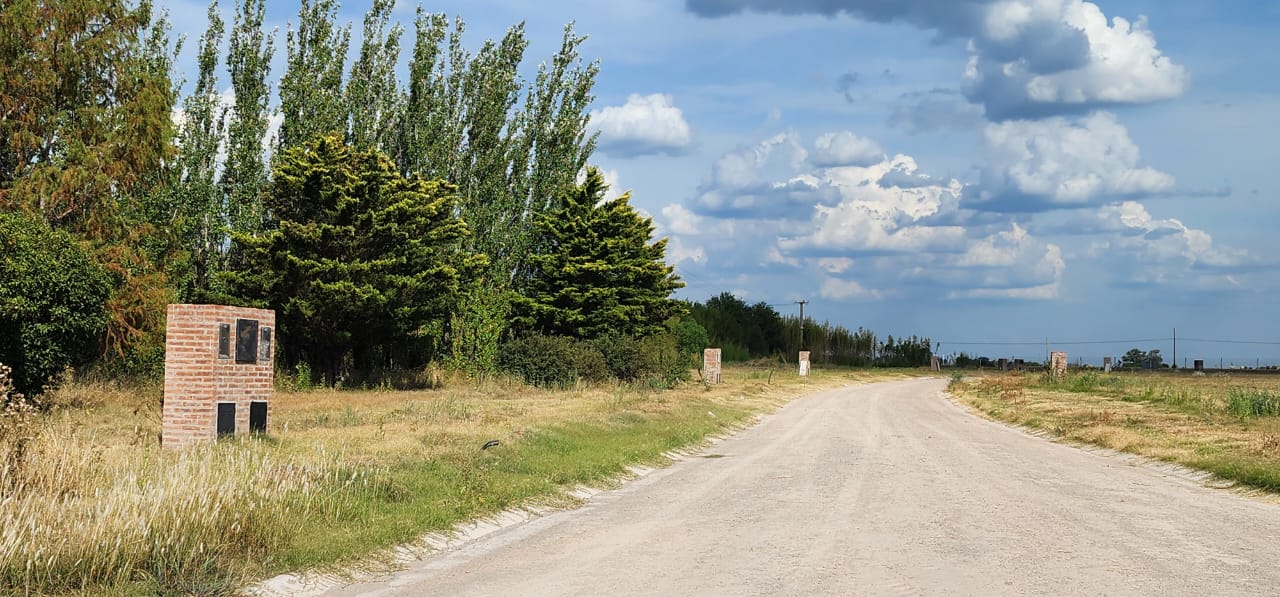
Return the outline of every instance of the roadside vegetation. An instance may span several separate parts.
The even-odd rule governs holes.
[[[903,375],[894,371],[859,372],[818,369],[804,382],[790,367],[727,368],[721,386],[688,385],[658,393],[636,384],[579,385],[559,390],[537,389],[502,380],[475,383],[449,378],[437,389],[412,392],[320,390],[278,393],[271,435],[230,439],[180,452],[159,448],[159,390],[138,391],[104,383],[68,383],[45,397],[50,410],[38,416],[9,409],[0,448],[3,505],[0,509],[0,592],[47,594],[232,594],[253,580],[283,572],[352,563],[432,531],[514,507],[572,505],[567,492],[581,485],[606,486],[624,477],[630,465],[662,465],[668,452],[699,446],[708,437],[731,430],[803,393],[837,385]]]
[[[998,420],[1046,431],[1067,440],[1088,443],[1202,470],[1249,488],[1280,492],[1280,376],[1263,374],[1122,373],[1072,372],[1060,381],[1043,374],[1003,374],[968,377],[954,376],[950,389],[957,399]]]

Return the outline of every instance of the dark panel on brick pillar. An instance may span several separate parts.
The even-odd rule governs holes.
[[[251,319],[236,319],[236,330],[237,334],[235,362],[239,364],[256,364],[258,359],[258,343],[259,339],[258,328],[258,321]]]
[[[219,330],[218,341],[218,359],[231,359],[231,325],[226,323],[221,323],[217,325]]]
[[[249,428],[251,432],[266,433],[267,422],[268,404],[266,401],[253,401],[250,405],[250,413]]]
[[[216,431],[219,436],[224,435],[235,434],[236,407],[235,403],[223,403],[217,403],[217,410]]]
[[[272,356],[272,327],[262,326],[260,329],[259,350],[258,359],[260,363],[270,363]]]

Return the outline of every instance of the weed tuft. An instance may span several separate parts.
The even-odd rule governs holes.
[[[1228,393],[1227,412],[1241,418],[1262,417],[1271,417],[1280,416],[1280,396],[1267,391],[1258,389],[1232,387]]]

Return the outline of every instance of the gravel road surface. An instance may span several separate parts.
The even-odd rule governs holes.
[[[984,420],[945,400],[941,380],[912,380],[846,387],[801,398],[750,428],[670,467],[589,499],[585,506],[506,528],[447,552],[433,555],[386,580],[334,589],[326,595],[580,595],[585,596],[680,595],[1280,595],[1280,506],[1204,486],[1189,476],[1128,458],[1077,449]]]

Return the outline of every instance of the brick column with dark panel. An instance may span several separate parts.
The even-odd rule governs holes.
[[[167,308],[167,324],[162,444],[166,447],[180,447],[217,438],[220,434],[266,432],[269,426],[274,378],[275,311],[230,306],[174,304]]]

